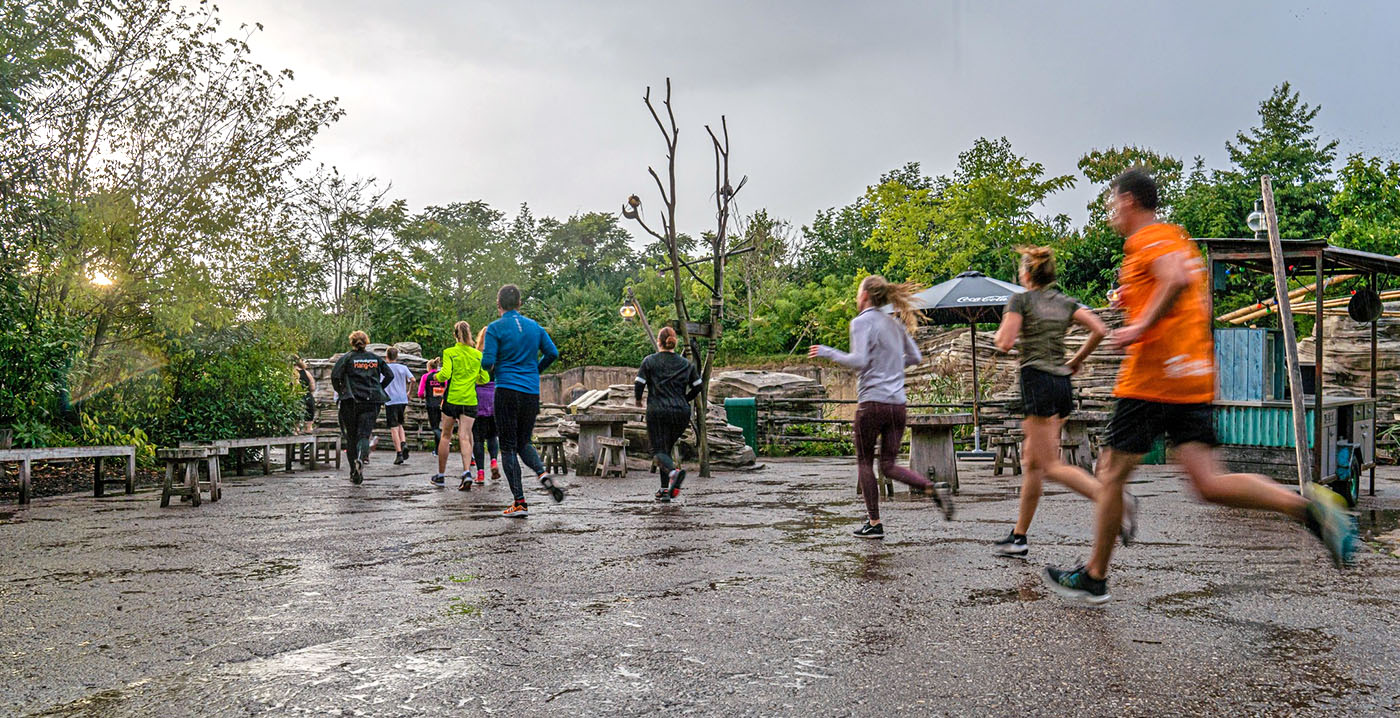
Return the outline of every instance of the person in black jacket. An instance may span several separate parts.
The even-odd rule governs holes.
[[[664,326],[657,337],[659,351],[644,358],[634,383],[636,404],[641,407],[644,392],[650,390],[651,394],[646,405],[646,421],[650,447],[660,467],[660,488],[655,495],[658,501],[668,502],[679,495],[686,472],[675,465],[671,456],[675,445],[690,424],[691,403],[701,390],[702,380],[695,366],[688,360],[676,354],[677,336],[675,330]]]
[[[363,479],[363,464],[369,458],[371,437],[381,407],[388,399],[386,389],[395,378],[384,359],[365,349],[370,340],[365,332],[357,330],[348,337],[353,350],[341,356],[332,369],[331,380],[339,399],[339,423],[344,439],[347,452],[351,453],[350,469],[352,482],[359,485]]]

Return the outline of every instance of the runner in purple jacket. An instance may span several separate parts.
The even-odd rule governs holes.
[[[494,413],[494,397],[496,385],[494,381],[477,385],[476,390],[478,400],[476,421],[473,426],[473,455],[476,468],[476,484],[485,484],[484,462],[488,449],[490,456],[490,467],[493,481],[500,480],[500,470],[498,465],[499,443]],[[483,346],[485,327],[477,335],[477,347]]]

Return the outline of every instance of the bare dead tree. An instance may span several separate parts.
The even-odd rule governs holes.
[[[647,88],[643,99],[666,144],[667,150],[667,182],[652,166],[647,168],[656,185],[664,207],[660,217],[660,232],[648,224],[642,215],[642,200],[635,194],[629,196],[622,209],[623,216],[634,221],[666,247],[670,264],[679,343],[688,349],[702,376],[702,387],[695,404],[695,425],[701,477],[710,476],[710,457],[708,435],[708,390],[713,362],[719,342],[724,309],[723,281],[728,239],[731,202],[747,178],[734,187],[729,180],[729,140],[726,120],[721,117],[721,131],[718,136],[707,124],[706,129],[712,141],[716,162],[715,174],[717,231],[711,239],[713,275],[709,281],[699,275],[692,266],[705,260],[682,261],[676,224],[676,147],[679,134],[671,101],[671,83],[669,77],[666,82],[666,95],[662,104],[666,112],[665,121],[651,100],[651,87]],[[681,269],[710,292],[710,330],[704,354],[690,332],[690,315],[685,303]]]

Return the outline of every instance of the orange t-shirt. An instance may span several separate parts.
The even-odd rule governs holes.
[[[1130,323],[1138,321],[1146,310],[1157,288],[1157,281],[1152,273],[1152,265],[1159,257],[1176,252],[1187,252],[1191,258],[1191,283],[1182,290],[1172,307],[1129,348],[1114,390],[1114,396],[1174,404],[1209,403],[1214,397],[1213,345],[1208,300],[1208,281],[1201,252],[1183,229],[1175,225],[1159,223],[1144,227],[1127,239],[1124,246],[1125,257],[1120,271],[1121,299]]]

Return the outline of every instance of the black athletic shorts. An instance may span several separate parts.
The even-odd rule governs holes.
[[[443,401],[441,410],[443,415],[450,417],[454,419],[459,419],[464,416],[471,418],[475,418],[478,406],[474,405],[461,405]]]
[[[304,409],[304,422],[311,422],[315,420],[317,406],[314,397],[310,395],[306,395],[303,399]]]
[[[387,427],[392,428],[402,426],[404,422],[407,404],[397,404],[395,405],[385,405]]]
[[[1068,375],[1061,376],[1030,367],[1021,367],[1020,372],[1020,387],[1025,417],[1066,417],[1072,412],[1073,404],[1071,381]]]
[[[1198,442],[1213,447],[1219,444],[1213,429],[1213,408],[1209,403],[1186,404],[1172,404],[1124,398],[1119,398],[1107,430],[1106,443],[1112,450],[1135,454],[1145,454],[1150,452],[1156,439],[1165,434],[1170,445]]]

